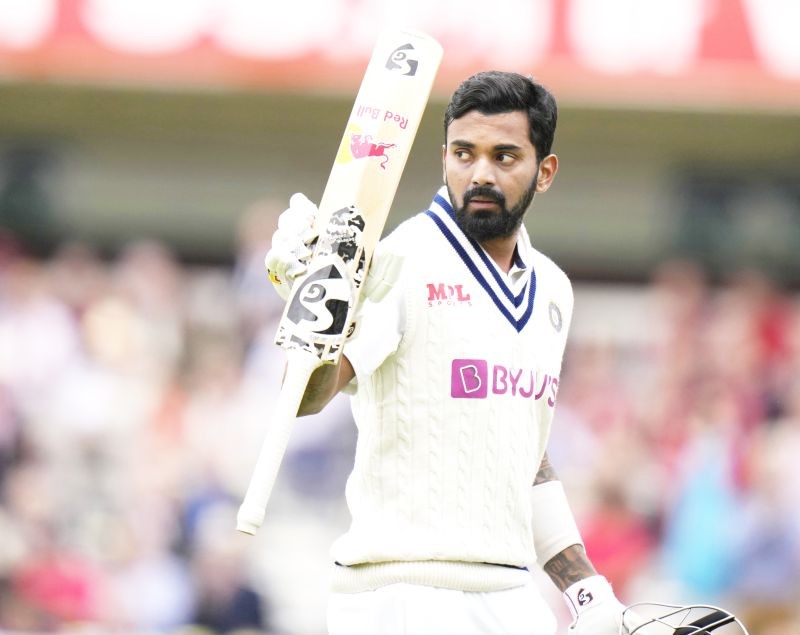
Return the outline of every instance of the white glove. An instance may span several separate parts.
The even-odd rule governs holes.
[[[317,206],[301,193],[296,193],[290,197],[289,208],[282,212],[278,220],[278,228],[273,235],[271,248],[266,255],[265,264],[270,280],[278,293],[284,300],[288,299],[294,280],[306,271],[308,262],[313,252],[313,244],[318,236],[314,229],[314,222],[317,212]]]
[[[604,576],[596,575],[584,579],[570,586],[563,594],[574,620],[568,629],[569,635],[627,635],[643,624],[645,620],[626,608],[615,596],[611,586]],[[644,635],[648,633],[647,626],[636,630],[636,635]]]

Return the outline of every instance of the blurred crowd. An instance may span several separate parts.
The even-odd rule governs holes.
[[[617,290],[602,301],[576,297],[575,333],[565,363],[553,439],[554,465],[563,465],[562,480],[576,495],[576,504],[589,556],[628,601],[660,599],[681,603],[706,602],[737,609],[754,634],[787,635],[800,633],[800,614],[796,607],[800,592],[800,434],[800,304],[792,293],[780,289],[773,279],[753,269],[743,270],[710,284],[705,271],[696,262],[663,262],[646,287],[627,294]]]
[[[102,257],[89,245],[65,241],[48,257],[31,257],[9,234],[0,240],[0,629],[24,632],[76,631],[134,633],[321,633],[323,596],[327,544],[346,521],[342,488],[352,461],[355,433],[345,399],[295,430],[264,535],[251,538],[236,534],[234,517],[261,442],[283,370],[282,352],[271,343],[282,306],[263,272],[263,260],[275,222],[275,206],[261,202],[243,215],[233,267],[185,265],[166,245],[152,241],[133,242],[112,257]],[[766,276],[750,270],[711,284],[698,264],[678,261],[662,264],[648,285],[614,290],[576,286],[576,318],[563,369],[550,455],[572,499],[591,558],[625,601],[709,602],[737,610],[754,635],[796,635],[800,630],[800,409],[800,303]]]

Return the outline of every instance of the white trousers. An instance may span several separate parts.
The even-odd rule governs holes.
[[[373,591],[354,593],[334,593],[329,597],[327,618],[329,635],[555,635],[557,623],[556,618],[540,594],[534,582],[524,586],[497,592],[466,592],[408,584],[392,584]]]

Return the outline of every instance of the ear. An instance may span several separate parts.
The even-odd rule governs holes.
[[[543,159],[540,163],[537,178],[536,192],[538,193],[547,191],[551,185],[554,179],[558,169],[558,160],[556,154],[550,154]]]
[[[446,171],[446,163],[447,149],[445,143],[442,146],[442,172],[443,182],[445,183],[447,182]]]

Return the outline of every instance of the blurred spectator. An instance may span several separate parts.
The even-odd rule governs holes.
[[[63,304],[54,298],[48,287],[46,273],[42,263],[29,257],[19,256],[8,262],[0,280],[0,383],[10,391],[20,411],[27,411],[36,407],[63,375],[66,367],[79,348],[79,335],[75,321]]]
[[[621,484],[598,481],[592,496],[594,503],[589,513],[581,519],[581,531],[587,552],[598,570],[603,572],[622,598],[627,597],[627,585],[653,555],[656,544],[656,538],[653,527],[645,516],[639,513],[627,498]]]
[[[69,242],[59,246],[49,262],[50,285],[54,298],[64,304],[77,319],[81,318],[86,310],[108,292],[111,282],[109,269],[90,245],[78,242]]]
[[[102,589],[104,584],[103,575],[87,558],[60,545],[58,535],[53,535],[51,528],[39,527],[35,538],[31,539],[30,532],[27,537],[31,542],[29,557],[16,568],[11,576],[11,592],[17,601],[28,608],[30,617],[35,621],[37,630],[49,630],[61,624],[95,621],[102,616]]]
[[[266,600],[262,598],[248,579],[248,571],[243,541],[248,538],[232,536],[230,530],[235,524],[235,508],[229,503],[219,503],[207,507],[196,530],[191,548],[191,561],[196,588],[196,599],[191,620],[194,624],[205,627],[216,633],[230,633],[237,630],[250,629],[261,632],[271,631],[269,610]]]
[[[674,493],[674,502],[665,512],[664,542],[666,567],[686,590],[686,597],[703,597],[712,602],[727,591],[732,583],[737,542],[738,520],[741,510],[734,473],[732,440],[730,436],[731,412],[729,400],[718,404],[719,412],[697,413],[697,429],[686,444],[679,470],[679,481],[670,483]]]
[[[58,234],[57,217],[53,212],[53,202],[50,189],[51,173],[55,163],[51,150],[35,144],[21,144],[7,149],[0,156],[0,226],[12,231],[26,248],[37,253],[45,253],[52,248]]]
[[[283,211],[285,204],[271,199],[263,199],[253,203],[241,214],[237,227],[237,251],[232,276],[232,282],[236,313],[240,323],[241,331],[248,343],[259,334],[266,324],[272,324],[282,312],[283,304],[279,297],[272,291],[270,282],[265,272],[264,258],[271,245],[272,235],[276,228],[279,214]]]
[[[738,522],[741,534],[734,585],[737,593],[753,602],[792,605],[800,594],[800,495],[796,484],[800,482],[800,463],[796,460],[800,453],[800,394],[796,389],[787,405],[787,416],[759,429],[753,443],[749,463],[748,495]],[[800,389],[800,381],[795,384]]]

